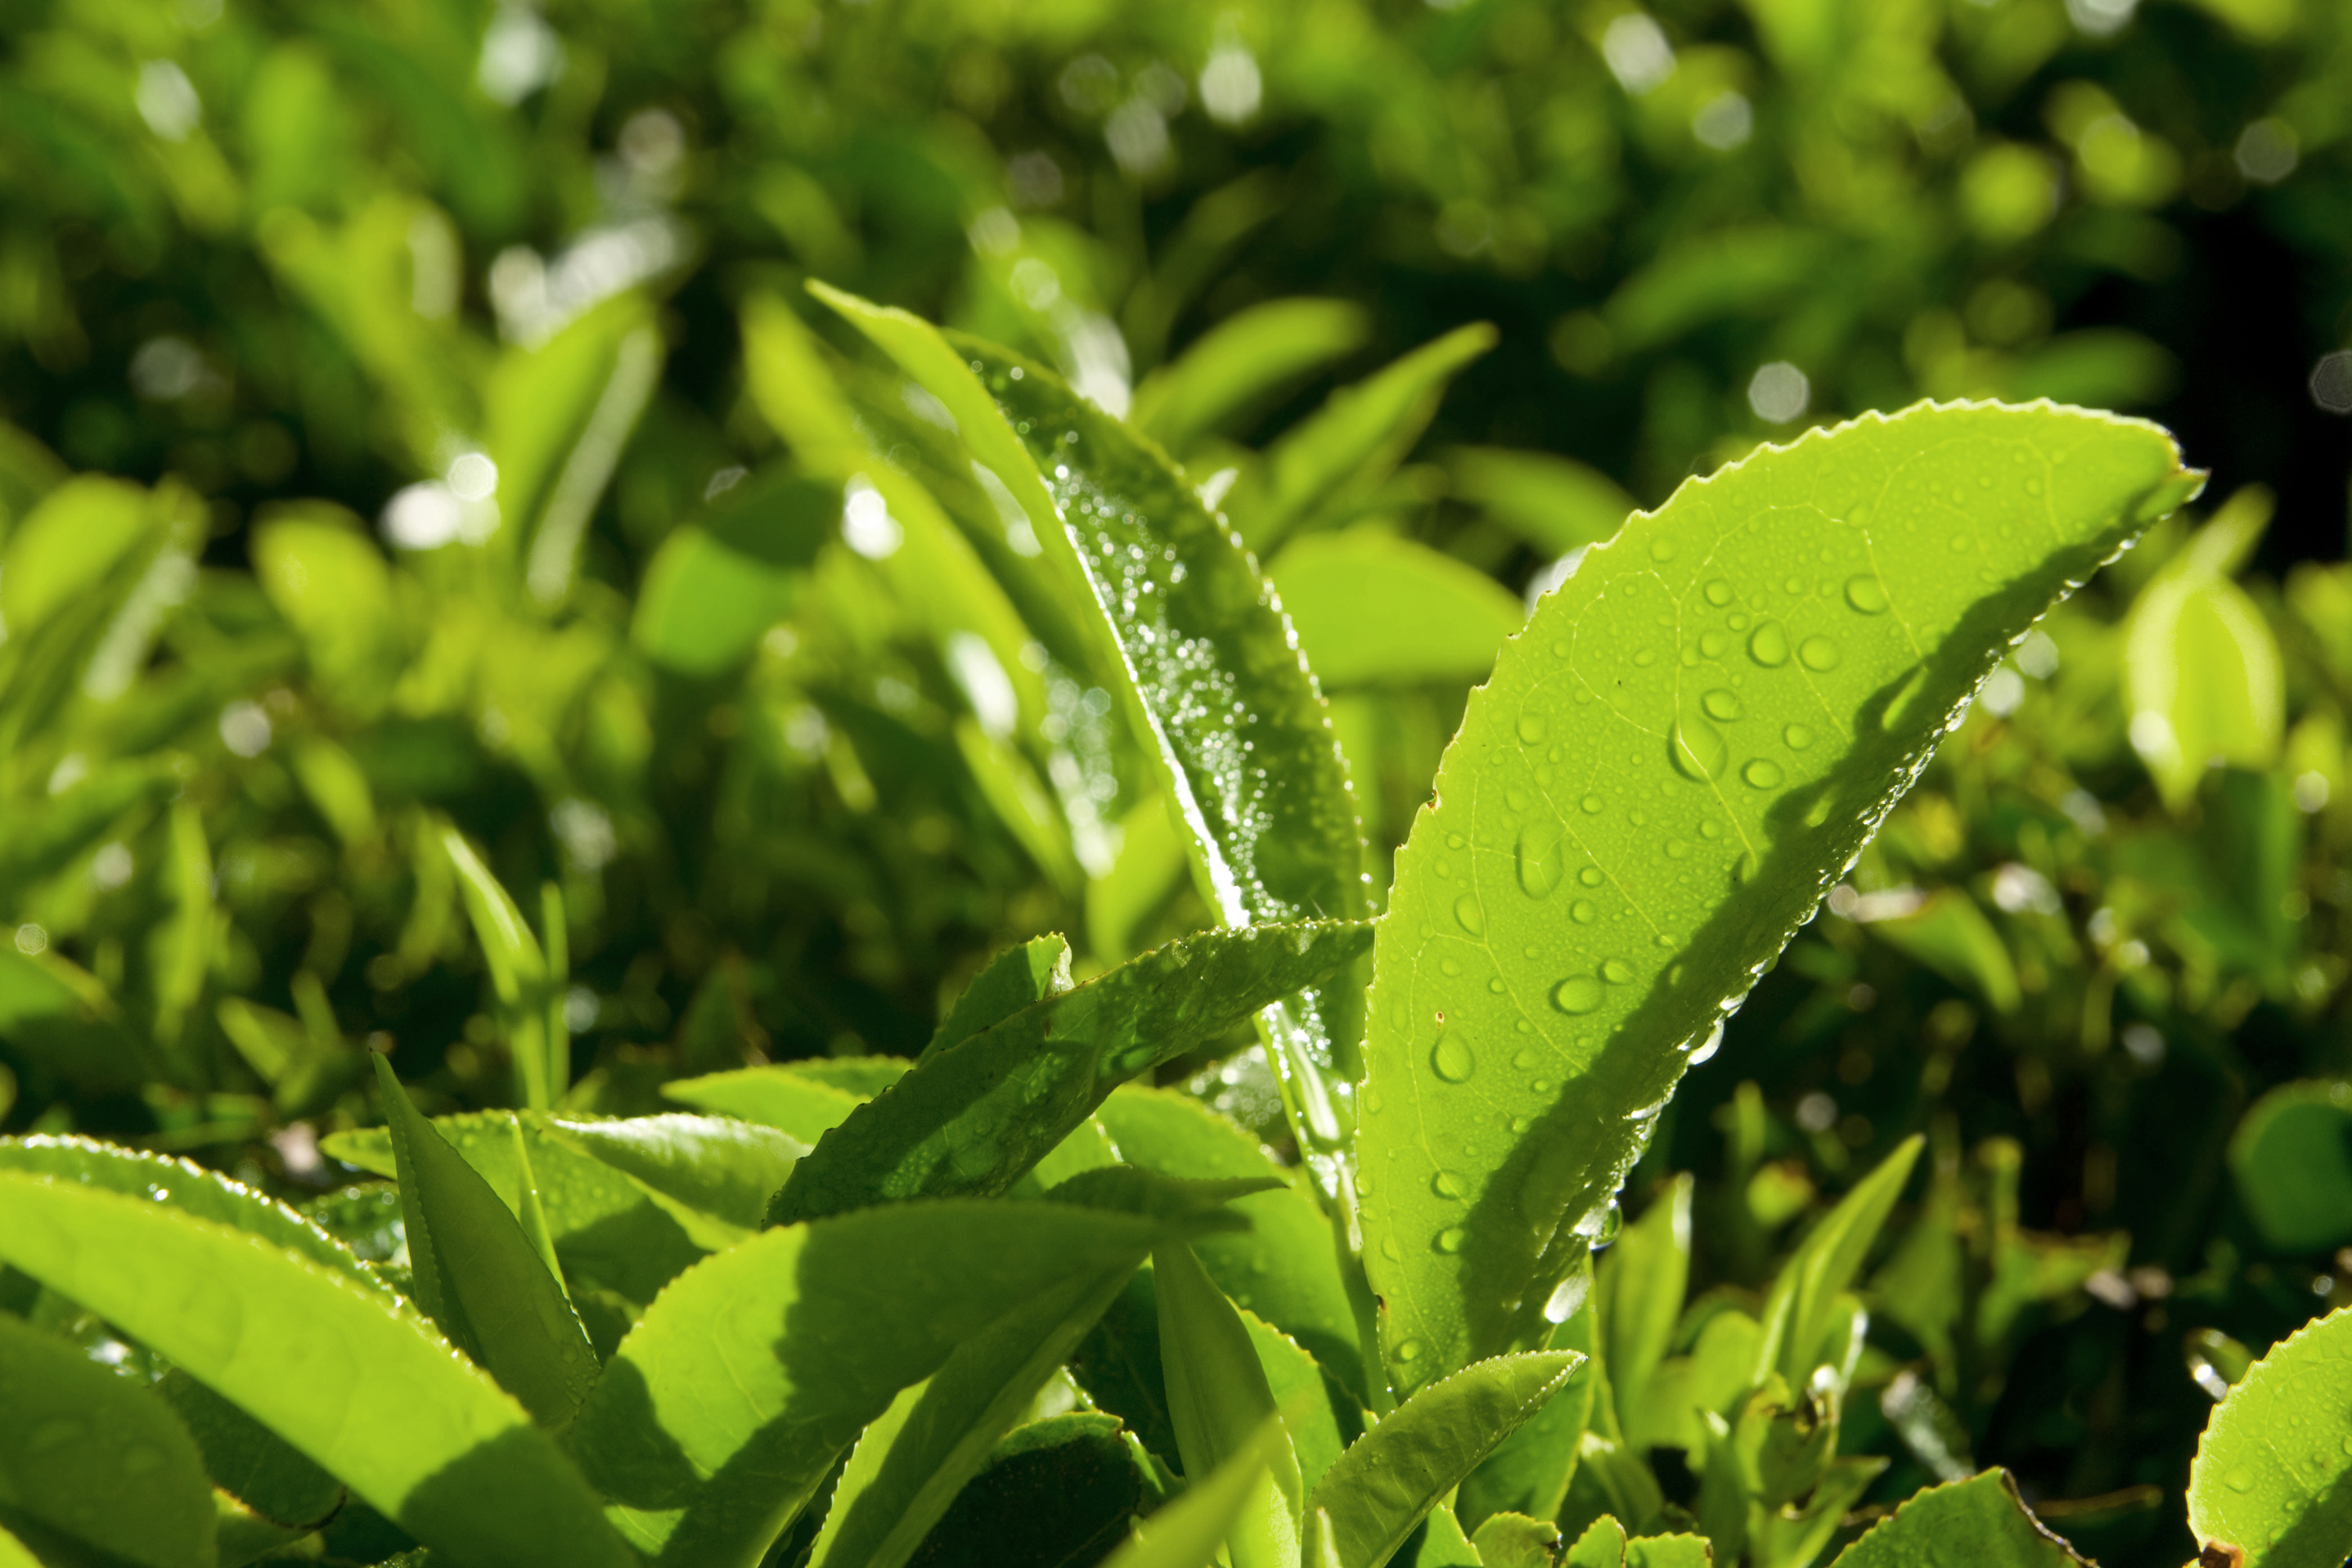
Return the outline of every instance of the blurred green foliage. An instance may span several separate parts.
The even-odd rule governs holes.
[[[2170,1505],[2205,1408],[2258,1349],[2352,1291],[2346,930],[2352,582],[2339,554],[2345,462],[2321,357],[2344,348],[2352,313],[2352,12],[2315,0],[1817,0],[1108,6],[894,1],[665,6],[17,0],[0,37],[0,1125],[103,1133],[299,1187],[334,1180],[314,1134],[373,1120],[360,1045],[386,1047],[430,1111],[528,1102],[649,1111],[658,1081],[772,1058],[913,1052],[989,950],[1064,929],[1085,973],[1209,922],[1120,706],[1095,681],[1013,498],[944,459],[938,408],[800,300],[817,277],[1026,349],[1166,444],[1257,549],[1328,693],[1374,854],[1375,898],[1465,697],[1549,564],[1763,436],[1922,395],[2046,396],[2154,413],[2221,481],[2201,533],[2171,524],[2015,650],[1916,794],[1674,1103],[1630,1198],[1695,1171],[1691,1305],[1664,1356],[1689,1355],[1717,1306],[1752,1299],[1801,1219],[1914,1130],[1928,1134],[1927,1188],[1895,1224],[1843,1441],[1897,1459],[1871,1496],[2000,1461],[2086,1547],[2186,1552]],[[1265,1069],[1213,1051],[1165,1073],[1282,1140]]]

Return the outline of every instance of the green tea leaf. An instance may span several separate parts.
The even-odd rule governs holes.
[[[1045,1202],[1002,1204],[950,1201],[883,1207],[809,1225],[772,1228],[683,1273],[646,1312],[610,1362],[574,1430],[573,1449],[635,1544],[664,1563],[751,1565],[806,1502],[837,1458],[907,1385],[935,1375],[957,1349],[1021,1306],[1072,1281],[1134,1268],[1155,1243],[1217,1222],[1213,1218],[1164,1219]]]
[[[434,1129],[485,1178],[519,1219],[522,1207],[522,1169],[515,1150],[518,1126],[528,1157],[545,1228],[566,1270],[590,1278],[635,1301],[650,1301],[665,1283],[705,1252],[624,1173],[559,1141],[545,1126],[506,1111],[466,1113],[433,1118]],[[387,1129],[373,1128],[332,1134],[320,1142],[327,1155],[382,1176],[394,1175],[396,1164]]]
[[[1996,1468],[1969,1479],[1922,1490],[1878,1522],[1836,1558],[1834,1568],[2074,1568],[2084,1562],[2062,1539],[2046,1531],[2026,1508],[2007,1471]]]
[[[1179,359],[1157,371],[1137,388],[1130,419],[1136,427],[1180,455],[1196,438],[1219,427],[1270,392],[1361,347],[1370,331],[1363,308],[1347,300],[1295,298],[1268,300],[1235,311],[1196,339]]]
[[[549,1036],[543,994],[550,982],[546,956],[509,893],[455,828],[442,829],[441,842],[457,873],[464,902],[490,972],[514,1064],[517,1093],[528,1109],[545,1110],[569,1085],[568,1041]]]
[[[1210,1280],[1183,1241],[1156,1248],[1153,1258],[1161,1358],[1170,1416],[1186,1475],[1206,1476],[1252,1448],[1262,1424],[1279,1414],[1255,1345],[1239,1312]],[[1290,1568],[1298,1559],[1305,1495],[1297,1458],[1286,1434],[1269,1448],[1267,1483],[1251,1500],[1229,1531],[1228,1546],[1234,1568]]]
[[[829,1134],[802,1160],[769,1210],[770,1222],[782,1224],[912,1197],[1001,1194],[1087,1118],[1119,1082],[1218,1037],[1262,1008],[1343,967],[1370,944],[1369,927],[1330,922],[1205,933],[1173,943],[1057,996],[1033,1004],[961,1044],[929,1057]]]
[[[1064,1568],[1096,1563],[1124,1539],[1148,1491],[1139,1456],[1115,1417],[1091,1412],[1073,1412],[1028,1423],[1005,1437],[920,1544],[916,1560],[925,1568],[1007,1568],[1013,1564]]]
[[[1123,670],[1211,905],[1226,926],[1360,917],[1369,912],[1356,816],[1325,708],[1267,589],[1244,553],[1161,454],[1040,368],[975,339],[943,337],[919,319],[821,288],[820,293],[949,409],[974,458],[1001,480],[1095,612],[1105,668]],[[1285,1003],[1262,1020],[1301,1146],[1326,1159],[1343,1155],[1353,1115],[1349,1087],[1360,1073],[1360,989],[1339,982]]]
[[[727,1117],[667,1113],[611,1122],[550,1117],[546,1124],[551,1136],[623,1173],[676,1220],[697,1244],[717,1251],[745,1239],[758,1228],[768,1205],[810,1145],[783,1133]]]
[[[1553,557],[1561,556],[1612,537],[1637,507],[1633,499],[1612,480],[1589,465],[1549,454],[1495,448],[1455,448],[1444,455],[1457,497],[1479,506],[1487,516]]]
[[[728,1115],[781,1131],[804,1144],[814,1145],[824,1133],[840,1124],[866,1097],[826,1085],[785,1065],[761,1065],[666,1082],[662,1087],[663,1096],[702,1111]]]
[[[565,1568],[632,1568],[572,1463],[508,1395],[456,1354],[424,1322],[302,1257],[162,1204],[14,1171],[0,1172],[0,1259],[100,1315],[248,1413],[417,1538],[462,1560]]]
[[[0,1568],[45,1568],[16,1536],[4,1527],[0,1527]]]
[[[2284,1252],[2310,1252],[2352,1239],[2352,1084],[2337,1082],[2307,1082],[2284,1084],[2263,1094],[2239,1122],[2229,1145],[2229,1164],[2241,1199],[2265,1240]]]
[[[1358,1140],[1370,1282],[1388,1308],[1381,1336],[1391,1373],[1407,1385],[1536,1336],[1553,1290],[1581,1255],[1682,1071],[1869,836],[2014,635],[2199,483],[2156,426],[2054,409],[1927,405],[1810,434],[1683,486],[1657,513],[1639,516],[1545,600],[1476,694],[1403,852],[1376,951],[1364,1125]]]
[[[1653,1447],[1654,1379],[1681,1317],[1689,1273],[1691,1177],[1679,1176],[1654,1198],[1640,1220],[1625,1228],[1595,1269],[1594,1286],[1598,1327],[1604,1339],[1603,1355],[1620,1426],[1638,1450]],[[1654,1411],[1668,1423],[1679,1411]]]
[[[168,1406],[146,1394],[135,1382],[86,1357],[79,1347],[0,1312],[0,1515],[26,1517],[144,1568],[214,1568],[215,1525],[212,1491],[199,1451]]]
[[[1236,499],[1235,520],[1248,543],[1261,551],[1270,550],[1320,507],[1383,479],[1406,455],[1433,415],[1446,386],[1462,369],[1495,346],[1499,334],[1487,323],[1473,323],[1446,334],[1402,357],[1363,382],[1338,390],[1316,413],[1285,433],[1266,452],[1266,477],[1260,494]]]
[[[390,565],[358,519],[338,507],[312,502],[274,514],[255,529],[251,549],[256,575],[276,608],[301,638],[313,671],[331,694],[363,712],[381,702],[401,653],[400,622]]]
[[[314,1528],[327,1521],[343,1504],[347,1496],[341,1484],[242,1409],[176,1368],[153,1385],[156,1396],[168,1403],[201,1451],[204,1468],[215,1484],[234,1496],[256,1514],[286,1527]]]
[[[810,1557],[812,1568],[901,1568],[948,1511],[964,1485],[987,1465],[996,1443],[1022,1418],[1034,1396],[1125,1284],[1133,1269],[1115,1267],[1096,1275],[1074,1278],[1014,1310],[956,1350],[931,1378],[901,1390],[886,1413],[867,1427],[850,1457]]]
[[[1276,1406],[1282,1416],[1297,1463],[1303,1492],[1308,1494],[1362,1428],[1360,1406],[1318,1360],[1297,1343],[1244,1308],[1239,1312]],[[1190,1244],[1196,1254],[1202,1250],[1205,1237]]]
[[[1050,934],[998,952],[970,983],[940,1024],[920,1055],[928,1057],[993,1027],[1023,1009],[1071,988],[1068,942],[1057,934]]]
[[[1584,1358],[1571,1352],[1544,1350],[1487,1360],[1423,1388],[1364,1434],[1328,1471],[1309,1500],[1309,1508],[1329,1512],[1338,1556],[1344,1568],[1381,1568],[1433,1507],[1465,1479],[1488,1454],[1557,1394]]]
[[[1827,1359],[1828,1346],[1846,1313],[1838,1299],[1849,1288],[1903,1189],[1926,1140],[1914,1134],[1853,1187],[1807,1236],[1776,1277],[1765,1307],[1754,1382],[1759,1385],[1776,1370],[1792,1391],[1805,1389],[1815,1367]]]
[[[1266,1478],[1267,1469],[1286,1440],[1279,1418],[1270,1416],[1261,1425],[1252,1443],[1212,1474],[1194,1480],[1181,1496],[1137,1526],[1129,1541],[1103,1563],[1102,1568],[1210,1568],[1218,1559],[1236,1521]]]
[[[1593,1417],[1596,1398],[1605,1385],[1600,1358],[1591,1354],[1595,1315],[1588,1307],[1553,1328],[1545,1348],[1584,1355],[1560,1391],[1500,1444],[1463,1483],[1454,1504],[1460,1518],[1474,1528],[1496,1512],[1509,1511],[1544,1519],[1559,1517],[1578,1464],[1585,1433]]]
[[[749,657],[759,640],[797,603],[801,577],[835,530],[842,507],[840,487],[786,469],[772,469],[733,486],[696,519],[670,531],[646,565],[631,621],[631,638],[654,661],[685,675],[715,676]]]
[[[1503,643],[1525,622],[1526,612],[1518,598],[1481,572],[1427,547],[1374,528],[1303,537],[1284,549],[1267,570],[1318,678],[1329,687],[1476,681],[1487,674]]]
[[[2264,1354],[2212,1412],[2192,1464],[2188,1492],[2189,1525],[2200,1544],[2236,1550],[2231,1561],[2250,1568],[2337,1568],[2352,1552],[2352,1451],[2347,1451],[2346,1410],[2352,1409],[2352,1310],[2339,1310],[2296,1331]]]
[[[1300,1344],[1355,1391],[1362,1403],[1363,1375],[1353,1316],[1339,1270],[1338,1246],[1329,1220],[1251,1135],[1186,1094],[1128,1084],[1116,1091],[1096,1113],[1127,1164],[1167,1176],[1192,1178],[1281,1178],[1281,1187],[1236,1201],[1234,1208],[1250,1220],[1248,1230],[1200,1239],[1192,1249],[1221,1291]]]
[[[1484,1568],[1550,1568],[1561,1535],[1557,1526],[1548,1520],[1538,1520],[1513,1513],[1497,1513],[1487,1518],[1472,1535],[1472,1543]]]
[[[561,1283],[506,1204],[486,1180],[415,1111],[383,1055],[373,1061],[393,1141],[416,1300],[455,1344],[479,1362],[547,1429],[559,1435],[568,1429],[596,1378],[597,1358]]]
[[[279,1201],[184,1159],[132,1150],[79,1136],[39,1134],[0,1140],[0,1171],[47,1177],[175,1208],[191,1216],[252,1235],[275,1249],[292,1252],[389,1303],[394,1292],[373,1270],[322,1228]]]

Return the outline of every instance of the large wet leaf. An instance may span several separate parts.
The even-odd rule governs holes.
[[[915,1068],[831,1132],[798,1165],[768,1212],[772,1224],[817,1218],[876,1203],[918,1197],[1000,1195],[1086,1120],[1118,1083],[1220,1036],[1280,998],[1330,977],[1370,945],[1365,925],[1334,922],[1204,933],[1180,940],[1074,988],[1040,1000],[958,1045],[925,1057]]]
[[[1376,951],[1364,1122],[1358,1144],[1370,1278],[1387,1310],[1381,1338],[1391,1374],[1405,1387],[1539,1334],[1554,1287],[1581,1256],[1682,1071],[1874,830],[2013,637],[2199,483],[2157,426],[2043,406],[1925,405],[1765,449],[1638,517],[1542,602],[1472,704],[1404,850]]]
[[[2077,1568],[2084,1561],[2061,1539],[2045,1530],[2025,1507],[2006,1470],[1992,1469],[1968,1479],[1924,1490],[1913,1496],[1838,1556],[1834,1568]]]
[[[1000,479],[1095,610],[1106,668],[1124,670],[1212,908],[1226,926],[1363,916],[1369,909],[1355,809],[1324,706],[1268,588],[1223,522],[1210,512],[1161,453],[1038,366],[970,337],[945,338],[919,319],[826,290],[822,294],[949,409],[974,458]],[[1264,1019],[1294,1124],[1310,1153],[1340,1154],[1352,1124],[1362,993],[1343,979],[1277,1006]]]
[[[0,1312],[0,1521],[25,1517],[143,1568],[214,1568],[215,1527],[212,1491],[200,1452],[169,1406],[145,1393],[138,1383],[89,1358],[79,1347]]]
[[[1329,1514],[1331,1542],[1341,1568],[1380,1568],[1428,1514],[1499,1445],[1559,1392],[1584,1357],[1570,1351],[1541,1351],[1494,1358],[1423,1389],[1368,1430],[1328,1471],[1309,1500],[1309,1509]]]
[[[424,1321],[297,1254],[165,1205],[16,1171],[0,1172],[0,1259],[87,1308],[244,1409],[418,1539],[460,1560],[567,1568],[630,1568],[631,1561],[572,1465],[514,1400],[451,1349]]]
[[[1155,1243],[1228,1222],[1213,1213],[1160,1218],[1049,1203],[998,1204],[955,1201],[886,1207],[814,1224],[773,1228],[687,1271],[650,1307],[614,1356],[574,1430],[574,1449],[633,1542],[665,1563],[751,1565],[803,1507],[839,1456],[906,1386],[937,1373],[959,1345],[1068,1281],[1135,1267]]]
[[[2229,1560],[2242,1568],[2336,1568],[2352,1553],[2352,1311],[2341,1310],[2303,1328],[2271,1349],[2232,1387],[2209,1420],[2192,1465],[2188,1493],[2189,1522],[2200,1545],[2235,1549]]]

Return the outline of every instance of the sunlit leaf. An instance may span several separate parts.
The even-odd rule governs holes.
[[[1130,419],[1139,429],[1180,454],[1196,439],[1292,381],[1360,348],[1369,333],[1363,308],[1349,301],[1302,298],[1265,301],[1234,313],[1194,340],[1179,359],[1160,370],[1138,387]]]
[[[2352,1408],[2352,1312],[2340,1310],[2299,1329],[2264,1354],[2212,1412],[2191,1467],[2188,1493],[2189,1526],[2200,1544],[2221,1549],[2244,1568],[2336,1568],[2352,1551],[2352,1452],[2347,1451],[2347,1408]]]
[[[1944,1564],[1983,1564],[1987,1568],[2073,1568],[2083,1562],[2063,1540],[2046,1531],[2025,1506],[2007,1471],[1994,1469],[1971,1479],[1924,1490],[1902,1504],[1835,1559],[1836,1568],[1940,1568]]]
[[[696,1243],[716,1251],[744,1239],[759,1228],[767,1206],[810,1145],[784,1133],[727,1117],[671,1113],[609,1121],[550,1118],[546,1125],[551,1136],[623,1173],[673,1218]]]
[[[1871,418],[1757,454],[1638,517],[1544,601],[1477,694],[1404,852],[1376,954],[1366,1120],[1359,1139],[1371,1284],[1388,1307],[1382,1339],[1391,1375],[1407,1385],[1533,1336],[1686,1064],[1861,846],[2007,645],[2042,612],[2198,484],[2156,427],[2053,409],[1958,405]]]
[[[1332,686],[1475,681],[1486,675],[1501,645],[1525,621],[1520,601],[1484,574],[1423,545],[1376,530],[1361,529],[1301,538],[1284,549],[1267,570],[1318,679]]]
[[[1161,1360],[1171,1419],[1186,1474],[1203,1477],[1251,1450],[1261,1425],[1280,1415],[1251,1337],[1237,1309],[1214,1286],[1183,1241],[1156,1248],[1153,1260]],[[1296,1451],[1286,1434],[1265,1449],[1269,1458],[1266,1484],[1253,1496],[1229,1531],[1228,1545],[1235,1568],[1287,1568],[1298,1559],[1305,1494]]]

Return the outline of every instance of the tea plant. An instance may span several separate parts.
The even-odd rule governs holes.
[[[1673,1356],[1689,1267],[1687,1182],[1619,1230],[1612,1202],[1679,1079],[1870,838],[2012,641],[2199,484],[2155,427],[2051,406],[1925,405],[1762,451],[1634,518],[1545,597],[1471,701],[1374,921],[1346,771],[1289,623],[1242,541],[1281,537],[1286,467],[1274,464],[1234,528],[1150,443],[1016,355],[841,295],[825,298],[899,366],[929,446],[873,452],[878,402],[834,387],[803,328],[773,302],[749,313],[755,390],[796,451],[732,530],[793,526],[828,483],[914,537],[938,487],[969,472],[1042,552],[990,561],[1034,631],[1118,690],[1215,928],[1079,977],[1058,936],[1009,948],[975,976],[921,1054],[740,1066],[661,1086],[686,1111],[610,1117],[566,1108],[561,901],[538,930],[461,836],[434,841],[486,954],[521,1110],[422,1115],[381,1055],[373,1068],[387,1125],[328,1139],[337,1158],[394,1178],[396,1199],[332,1198],[305,1216],[189,1164],[67,1136],[0,1144],[0,1254],[12,1269],[0,1365],[16,1410],[0,1521],[32,1560],[227,1565],[289,1547],[378,1562],[416,1546],[457,1563],[1066,1562],[1112,1556],[1125,1568],[1549,1563],[1742,1562],[1794,1568],[1827,1558],[1885,1461],[1841,1451],[1842,1414],[1864,1341],[1858,1275],[1921,1150],[1906,1142],[1804,1236],[1753,1314],[1726,1307]],[[2342,1553],[2334,1317],[2247,1371],[2217,1411],[2189,1496],[2200,1538],[2254,1563]],[[1854,1563],[2066,1561],[1998,1472],[1921,1494],[1844,1549]],[[1149,1078],[1255,1020],[1302,1160],[1285,1167],[1245,1129]],[[766,624],[694,559],[717,528],[678,535],[667,597],[649,587],[638,633],[658,651]],[[1671,1500],[1649,1456],[1685,1451],[1696,1489]],[[1319,444],[1328,468],[1350,444],[1339,405]],[[77,1337],[142,1375],[96,1366]]]

